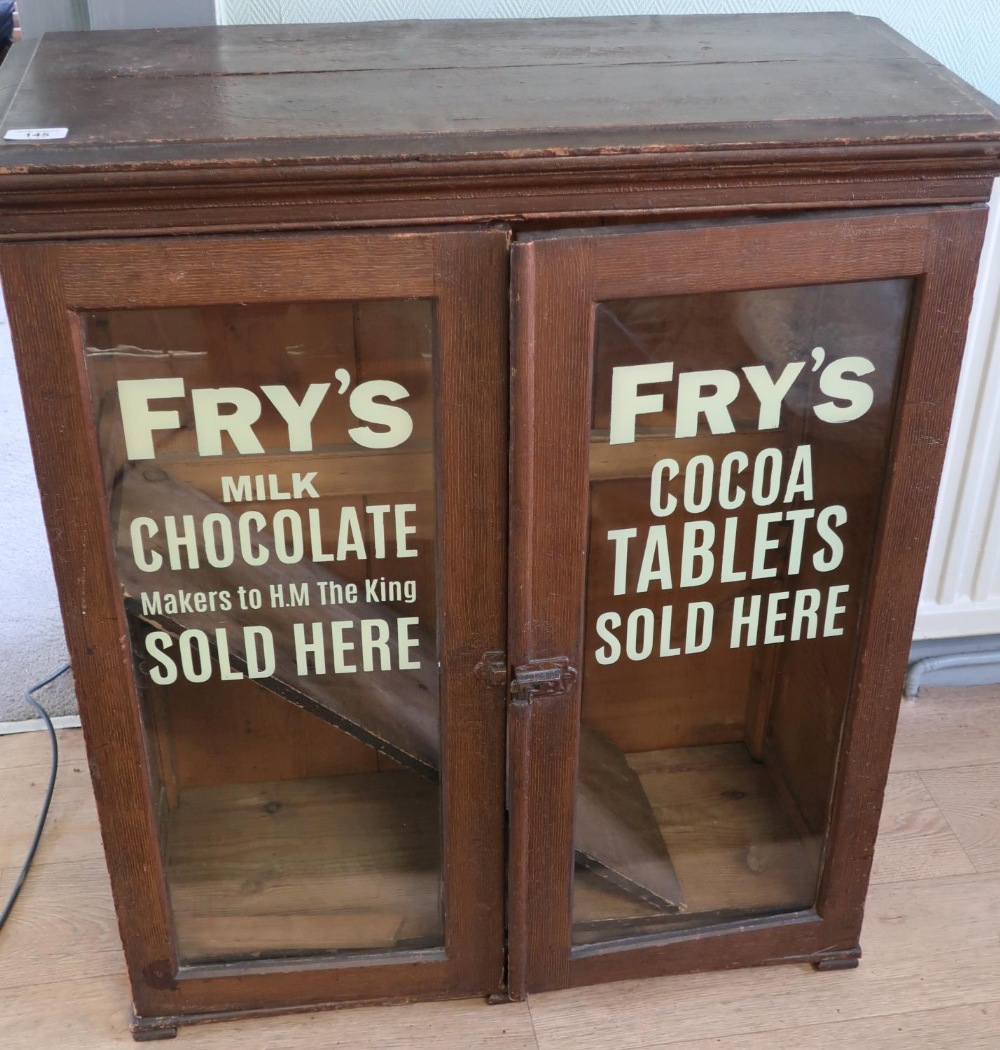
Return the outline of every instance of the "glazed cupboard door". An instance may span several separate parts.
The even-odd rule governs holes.
[[[856,960],[862,907],[959,359],[984,214],[976,209],[916,210],[680,225],[670,228],[549,233],[521,239],[514,245],[510,659],[515,671],[510,704],[510,978],[512,994],[611,979],[799,958],[827,968]]]
[[[503,694],[475,672],[483,653],[505,648],[507,235],[500,230],[186,238],[4,247],[4,278],[34,430],[33,439],[53,548],[116,899],[140,1017],[343,1000],[406,998],[496,992],[503,982]]]

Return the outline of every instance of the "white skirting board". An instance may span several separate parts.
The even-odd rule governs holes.
[[[1000,634],[1000,180],[995,182],[991,210],[972,312],[965,356],[914,634],[916,640]]]
[[[25,720],[0,722],[0,736],[30,732],[41,731],[45,729],[45,724],[42,718]],[[70,715],[65,716],[56,716],[51,719],[54,729],[68,729],[81,728],[80,716]]]

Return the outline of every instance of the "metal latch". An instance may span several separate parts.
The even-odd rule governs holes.
[[[513,703],[530,703],[536,700],[565,694],[574,684],[578,676],[577,669],[571,666],[568,657],[533,660],[514,669],[514,676],[511,689]]]
[[[506,685],[508,676],[508,665],[506,653],[501,651],[490,651],[484,653],[474,669],[475,675],[489,686],[499,687]]]

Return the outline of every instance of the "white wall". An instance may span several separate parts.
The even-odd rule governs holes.
[[[937,639],[1000,634],[1000,180],[996,181],[991,206],[991,212],[976,290],[951,433],[914,635],[916,639]]]
[[[30,711],[19,700],[26,688],[55,670],[66,658],[65,643],[28,441],[6,316],[0,306],[0,722],[30,715]],[[49,712],[60,715],[73,709],[71,692],[64,681],[45,697]]]
[[[211,25],[216,24],[214,0],[169,0],[168,4],[159,0],[88,0],[90,28],[95,30],[108,29],[158,28]]]

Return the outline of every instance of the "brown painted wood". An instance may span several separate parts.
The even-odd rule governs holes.
[[[16,175],[5,175],[0,196],[1,236],[15,241],[57,237],[116,237],[155,232],[216,233],[357,228],[502,220],[561,226],[707,214],[711,212],[787,212],[810,207],[837,209],[866,206],[978,203],[989,200],[996,160],[965,161],[960,175],[931,147],[915,147],[911,157],[864,165],[841,149],[731,152],[706,168],[697,153],[685,165],[671,154],[580,158],[580,162],[564,161],[556,174],[536,168],[533,160],[363,164],[344,169],[288,169],[274,184],[224,171],[207,188],[187,187],[177,196],[159,192],[156,173],[123,174],[112,198],[102,200],[84,185],[53,174],[50,190],[21,190]],[[245,193],[252,184],[252,206]],[[119,182],[108,175],[102,183]]]
[[[515,243],[512,253],[512,330],[509,656],[514,667],[533,659],[567,656],[578,667],[583,642],[581,600],[584,592],[587,542],[586,493],[577,487],[586,476],[589,451],[591,368],[593,255],[588,245],[574,238]],[[566,694],[530,703],[530,731],[518,734],[520,752],[510,757],[523,778],[519,783],[524,799],[548,799],[543,818],[538,808],[523,804],[523,826],[511,828],[520,852],[511,855],[509,895],[518,905],[522,924],[509,930],[511,955],[525,959],[524,989],[537,991],[539,973],[555,975],[551,987],[559,986],[570,941],[569,904],[572,878],[573,806],[565,804],[576,792],[580,687],[578,681]]]
[[[496,68],[514,64],[555,67],[585,63],[588,67],[637,63],[681,64],[698,48],[703,64],[748,64],[747,32],[763,31],[758,61],[777,62],[839,59],[877,61],[884,57],[891,31],[871,32],[859,39],[843,33],[844,18],[830,15],[821,20],[808,16],[763,19],[751,15],[709,20],[702,16],[529,20],[501,20],[491,25],[440,21],[349,23],[336,26],[319,25],[239,26],[205,30],[193,28],[163,29],[156,34],[161,47],[151,54],[145,32],[92,33],[88,49],[75,48],[72,34],[51,35],[48,44],[58,76],[72,79],[133,78],[184,78],[192,76],[348,72],[364,69],[422,71],[445,65],[463,69]],[[783,37],[772,28],[786,28],[791,36]],[[894,42],[905,51],[907,44],[897,36]],[[262,36],[269,46],[262,50]]]
[[[976,259],[987,217],[983,209],[949,211],[937,215],[928,242],[896,412],[892,469],[888,477],[870,583],[867,610],[859,631],[857,660],[851,703],[847,714],[831,820],[830,842],[817,907],[837,931],[837,946],[848,949],[858,943],[877,827],[898,713],[899,684],[904,674],[933,514],[933,500],[941,473],[965,335],[965,319],[970,311],[977,269]]]
[[[69,125],[66,141],[0,146],[0,258],[137,1018],[136,1034],[172,1034],[184,1020],[325,1004],[493,993],[520,999],[530,990],[663,973],[787,961],[853,963],[904,658],[982,230],[983,203],[1000,168],[1000,109],[874,19],[831,14],[231,28],[47,37],[37,48],[17,44],[0,68],[2,127]],[[207,721],[192,697],[136,696],[104,499],[126,461],[105,416],[93,421],[76,311],[110,311],[109,344],[142,342],[159,325],[224,355],[227,381],[272,381],[258,348],[279,336],[320,342],[354,368],[393,366],[394,341],[431,298],[438,340],[436,450],[426,412],[415,423],[421,441],[406,453],[338,458],[326,498],[332,508],[389,490],[428,493],[437,472],[437,601],[419,608],[440,625],[442,746],[419,753],[435,715],[419,699],[374,742],[395,738],[397,759],[444,769],[445,947],[411,947],[392,957],[322,958],[323,948],[349,947],[365,924],[316,897],[316,924],[292,923],[305,958],[179,965],[162,869],[178,844],[171,821],[188,804],[195,851],[215,846],[196,803],[240,806],[264,793],[393,771],[397,784],[413,774],[326,723],[299,753],[267,754],[270,737],[304,730],[312,717],[259,688],[227,694]],[[644,800],[626,791],[636,866],[653,867],[661,905],[644,905],[572,860],[577,776],[581,687],[535,699],[497,688],[504,668],[564,656],[585,676],[582,599],[588,562],[585,477],[623,479],[622,499],[669,446],[657,436],[619,450],[589,441],[593,300],[755,287],[764,271],[771,287],[915,276],[918,287],[886,483],[850,695],[825,857],[810,845],[826,822],[836,746],[785,747],[806,724],[773,679],[809,680],[830,668],[760,656],[739,696],[717,694],[701,721],[682,703],[627,728],[616,723],[614,695],[588,710],[610,747],[605,771],[646,784]],[[659,913],[692,856],[649,835],[650,798],[663,828],[718,811],[718,842],[728,842],[723,807],[702,792],[743,792],[764,813],[779,855],[791,827],[808,862],[776,879],[785,888],[822,860],[818,906],[770,917],[721,898],[694,915]],[[248,933],[238,914],[206,915],[196,886],[185,918],[208,958],[227,942],[282,947],[274,908]],[[211,495],[211,478],[180,444],[171,450],[170,473],[188,501]],[[572,947],[572,893],[594,914],[591,942]],[[227,729],[243,713],[246,753],[222,757]],[[386,909],[371,936],[398,942],[397,911]],[[214,321],[197,333],[179,308],[212,307]],[[505,331],[511,315],[516,341],[509,412]],[[447,226],[508,222],[518,232],[510,275],[508,231]],[[339,300],[331,335],[311,306]],[[369,699],[358,694],[349,727],[357,737]],[[260,472],[286,470],[284,457],[265,454]],[[299,871],[301,896],[318,893],[311,872]],[[665,758],[652,746],[699,745]],[[708,753],[741,757],[705,770]],[[645,907],[650,938],[631,922]],[[616,942],[599,931],[625,918]],[[226,794],[228,772],[248,787]],[[747,765],[742,738],[762,765]]]
[[[151,1012],[164,1012],[171,998],[161,993],[176,968],[163,879],[142,874],[161,864],[158,829],[148,795],[149,787],[139,708],[135,701],[124,616],[115,582],[100,467],[85,390],[82,355],[77,332],[68,323],[57,248],[48,244],[0,261],[12,332],[19,346],[18,363],[27,414],[32,417],[29,432],[51,544],[53,562],[82,717],[86,720],[89,755],[128,755],[130,760],[92,766],[104,836],[115,844],[110,865],[120,931],[133,987]]]
[[[504,605],[478,601],[482,588],[503,595],[505,515],[505,314],[506,235],[501,231],[355,237],[247,242],[242,250],[231,241],[37,248],[2,258],[23,383],[33,420],[32,439],[51,535],[73,536],[72,543],[53,543],[60,591],[105,832],[117,845],[108,855],[138,1014],[149,1016],[364,998],[466,994],[496,990],[503,982],[503,705],[499,696],[470,672],[483,651],[503,647]],[[439,344],[438,380],[445,403],[464,407],[439,415],[439,488],[442,732],[448,744],[442,757],[445,837],[443,860],[447,908],[446,949],[391,955],[360,966],[350,960],[233,964],[213,969],[177,966],[161,865],[157,823],[145,767],[139,708],[127,658],[127,628],[109,558],[112,544],[90,415],[79,330],[72,309],[183,304],[191,284],[176,290],[143,275],[176,250],[179,273],[192,266],[198,301],[246,300],[238,288],[256,287],[257,301],[429,296],[436,300]],[[102,255],[115,288],[94,277],[86,258],[88,247]],[[462,366],[462,348],[474,337],[484,372],[474,374]],[[468,475],[478,478],[474,492],[463,481]],[[477,535],[472,555],[467,537]]]
[[[57,233],[120,235],[125,230],[265,228],[505,217],[667,213],[706,207],[707,191],[719,203],[743,209],[985,199],[1000,140],[1000,110],[877,20],[842,14],[823,15],[652,17],[518,21],[423,22],[313,27],[245,27],[90,34],[83,48],[71,34],[48,35],[35,55],[11,55],[24,68],[3,127],[69,126],[66,141],[24,145],[0,141],[0,233],[21,238]]]
[[[280,238],[261,236],[236,240],[224,237],[201,240],[187,238],[64,245],[62,250],[63,278],[68,308],[89,310],[211,305],[221,302],[255,303],[324,301],[333,286],[344,300],[395,299],[402,294],[423,298],[434,294],[435,233],[385,235],[361,232],[350,237],[358,257],[349,260],[343,250],[345,239],[318,235]],[[268,277],[267,281],[247,283],[245,268],[250,257]]]
[[[4,128],[69,126],[69,138],[54,150],[4,149],[14,165],[78,164],[88,149],[114,150],[129,162],[202,162],[227,153],[256,163],[258,141],[268,140],[276,157],[325,153],[344,157],[394,154],[401,144],[420,142],[425,153],[447,140],[451,153],[545,150],[552,139],[570,148],[721,143],[855,141],[895,126],[907,137],[946,141],[996,135],[998,114],[994,105],[875,20],[832,13],[821,16],[654,17],[496,22],[427,22],[339,26],[166,30],[158,35],[153,55],[148,34],[103,33],[83,52],[63,33],[48,37],[32,61]],[[301,104],[291,109],[273,91],[274,75]],[[934,135],[911,124],[930,115],[944,120]],[[664,121],[663,97],[674,100]],[[157,127],[156,141],[148,144],[149,127]]]
[[[891,567],[880,584],[877,568],[867,598],[868,622],[884,625],[875,648],[864,647],[859,670],[877,664],[879,686],[854,694],[844,735],[847,756],[855,739],[868,770],[846,784],[841,770],[817,914],[810,920],[780,919],[741,934],[721,926],[644,943],[636,938],[570,950],[570,891],[572,828],[568,807],[528,815],[531,827],[521,832],[526,857],[515,857],[513,895],[524,893],[546,904],[533,910],[524,930],[527,964],[525,987],[532,990],[713,966],[740,965],[856,947],[860,915],[917,592],[933,506],[926,487],[906,500],[897,495],[899,484],[934,486],[934,477],[919,483],[917,465],[923,440],[945,446],[947,411],[975,274],[974,252],[962,252],[965,264],[943,259],[935,245],[974,242],[985,219],[982,210],[921,211],[833,218],[812,218],[641,232],[560,233],[519,239],[514,248],[514,471],[512,481],[512,646],[519,661],[561,652],[575,663],[582,659],[580,626],[583,600],[594,303],[620,297],[831,282],[911,275],[921,280],[915,336],[906,357],[906,376],[899,398],[894,454],[905,446],[913,475],[889,488],[884,512],[904,532],[895,544],[882,533],[877,558]],[[529,741],[521,743],[529,796],[570,800],[575,782],[579,719],[578,691],[569,697],[534,704]],[[949,358],[947,378],[938,393],[935,380],[944,354]],[[921,440],[910,438],[908,417],[919,420]],[[928,289],[938,289],[935,310],[927,312]],[[884,610],[901,608],[907,613],[888,618]],[[859,821],[862,855],[855,854]]]

